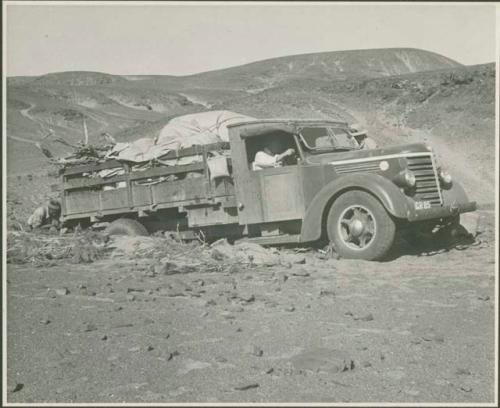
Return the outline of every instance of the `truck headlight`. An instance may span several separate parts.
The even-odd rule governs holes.
[[[415,174],[411,171],[407,169],[405,169],[398,173],[396,177],[392,180],[399,186],[405,188],[413,188],[416,184],[416,179]]]
[[[415,175],[412,171],[406,170],[404,173],[404,178],[405,182],[408,187],[414,187],[416,183],[416,180]]]
[[[443,170],[440,170],[439,175],[439,177],[442,183],[447,186],[451,185],[452,181],[452,179],[451,175],[447,172]]]

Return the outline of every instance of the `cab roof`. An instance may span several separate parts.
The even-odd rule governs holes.
[[[283,131],[292,133],[296,132],[297,128],[307,126],[335,126],[348,127],[348,123],[344,121],[339,121],[319,119],[284,119],[279,118],[275,119],[259,119],[239,122],[227,125],[228,128],[242,128],[240,131],[240,136],[244,138],[261,135],[265,133],[276,131]]]

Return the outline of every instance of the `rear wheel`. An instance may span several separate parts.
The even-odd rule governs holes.
[[[124,218],[120,218],[110,223],[108,227],[103,231],[108,235],[117,235],[140,236],[145,236],[149,235],[147,229],[139,222],[135,220],[131,219]]]
[[[396,229],[395,223],[383,206],[376,198],[364,191],[349,191],[340,196],[333,204],[330,210],[327,221],[327,229],[328,237],[341,257],[346,258],[370,260],[379,260],[385,256],[393,244]]]

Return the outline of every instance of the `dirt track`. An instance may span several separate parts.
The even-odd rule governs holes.
[[[306,254],[306,264],[290,267],[237,267],[225,272],[198,272],[170,275],[152,275],[146,261],[122,258],[104,259],[89,265],[64,264],[48,268],[8,265],[8,402],[369,402],[492,402],[494,397],[494,325],[495,293],[493,214],[489,211],[482,244],[462,251],[453,250],[432,256],[420,256],[401,244],[399,257],[390,262],[381,263],[343,260],[320,260],[313,252]]]

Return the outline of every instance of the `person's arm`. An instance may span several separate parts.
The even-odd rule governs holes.
[[[293,155],[295,152],[296,151],[292,148],[289,148],[284,152],[280,154],[275,156],[276,158],[276,162],[278,162],[282,161],[285,157]]]
[[[273,156],[266,153],[262,151],[258,151],[255,157],[254,164],[254,166],[258,168],[268,168],[275,167],[276,163],[278,162],[277,157],[278,159],[279,155],[275,155]]]

